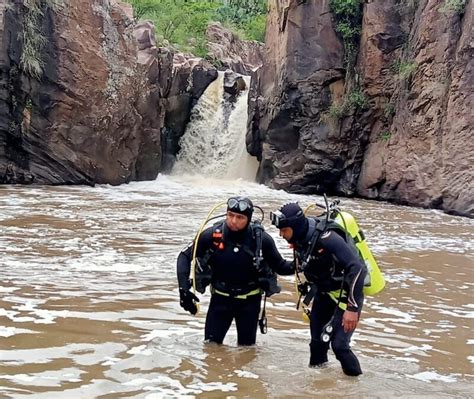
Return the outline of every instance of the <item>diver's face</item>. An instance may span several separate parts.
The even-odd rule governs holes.
[[[226,223],[228,227],[230,230],[235,232],[243,230],[247,225],[248,221],[248,217],[244,215],[230,211],[227,211],[226,216]]]
[[[286,241],[290,241],[293,236],[293,229],[290,227],[285,227],[280,229],[280,233],[279,233],[281,237],[285,239]]]

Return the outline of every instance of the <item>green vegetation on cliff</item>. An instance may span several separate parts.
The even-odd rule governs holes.
[[[362,21],[362,4],[361,0],[330,0],[330,8],[335,20],[335,30],[341,37],[343,41],[345,53],[345,65],[348,70],[353,68],[358,50],[358,44]]]
[[[445,0],[443,6],[439,10],[443,13],[455,13],[460,15],[464,13],[466,4],[468,2],[465,0]]]
[[[19,33],[19,38],[22,42],[22,50],[20,58],[20,66],[22,70],[33,78],[40,79],[43,70],[44,64],[42,57],[42,50],[46,43],[47,39],[43,31],[43,22],[45,11],[49,8],[54,9],[58,9],[62,4],[61,0],[23,0],[25,1],[7,3],[6,7],[8,11],[24,16],[20,19],[22,23],[22,29]]]
[[[266,0],[126,0],[133,6],[136,19],[151,20],[155,26],[158,41],[162,43],[166,41],[183,51],[202,56],[206,56],[206,45],[205,31],[208,24],[213,21],[220,22],[244,39],[263,41],[266,21]]]

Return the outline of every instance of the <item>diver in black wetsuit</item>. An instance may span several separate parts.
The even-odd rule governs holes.
[[[337,359],[340,361],[344,373],[351,376],[363,374],[358,360],[350,348],[350,339],[357,325],[362,309],[364,299],[363,292],[364,281],[367,271],[365,266],[360,259],[354,246],[349,245],[336,229],[322,227],[318,230],[320,220],[307,218],[298,203],[289,203],[281,207],[279,211],[271,213],[271,221],[280,231],[280,235],[294,246],[297,261],[299,266],[304,265],[303,271],[309,286],[306,295],[308,305],[312,298],[313,302],[310,314],[310,326],[311,336],[309,365],[314,367],[324,365],[328,360],[327,354],[330,342]],[[316,239],[315,234],[319,234],[311,252],[310,240]]]
[[[268,296],[280,290],[269,277],[273,272],[287,276],[295,272],[293,263],[284,260],[278,251],[272,238],[261,228],[261,250],[262,262],[256,263],[257,241],[255,233],[256,229],[251,221],[254,208],[251,200],[245,197],[229,198],[227,205],[226,220],[203,231],[198,240],[196,255],[200,268],[209,270],[208,281],[201,285],[211,284],[211,298],[205,325],[205,340],[221,344],[234,319],[236,324],[239,345],[255,345],[262,292]],[[191,292],[190,269],[193,251],[193,243],[179,254],[177,262],[177,273],[181,306],[192,314],[196,314],[198,298]],[[199,278],[198,274],[194,277]]]

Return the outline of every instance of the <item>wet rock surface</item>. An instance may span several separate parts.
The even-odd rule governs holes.
[[[0,16],[0,109],[0,183],[85,184],[103,183],[118,184],[132,180],[153,179],[158,174],[160,151],[160,131],[164,118],[161,87],[171,73],[171,63],[153,44],[149,28],[142,27],[138,34],[138,43],[134,36],[130,7],[116,1],[105,1],[99,4],[88,0],[78,0],[54,9],[44,5],[36,28],[44,37],[44,47],[26,61],[30,63],[38,62],[43,68],[36,74],[31,74],[23,61],[28,38],[25,25],[31,18],[32,10],[20,3],[1,9]],[[156,62],[157,57],[165,62]]]
[[[264,57],[264,46],[262,42],[241,40],[232,32],[224,27],[219,23],[210,23],[206,31],[206,35],[208,39],[207,45],[210,58],[216,60],[218,64],[222,65],[222,69],[229,69],[235,72],[245,75],[249,75],[254,70],[262,66]]]
[[[334,31],[335,22],[327,4],[316,1],[273,1],[269,2],[265,65],[254,74],[247,141],[248,151],[262,159],[259,176],[261,182],[293,192],[316,193],[324,192],[386,200],[417,206],[441,208],[445,211],[474,217],[474,142],[472,138],[472,118],[469,104],[472,100],[473,64],[472,1],[467,2],[463,11],[447,9],[441,0],[429,0],[403,5],[394,0],[364,3],[360,46],[354,72],[347,74],[343,60],[344,50],[342,40]],[[358,106],[334,115],[353,93],[360,94]]]
[[[161,168],[162,172],[170,172],[176,159],[176,155],[179,151],[179,140],[183,135],[190,118],[192,108],[210,83],[216,79],[218,74],[217,69],[207,61],[199,57],[187,56],[181,53],[175,53],[173,60],[173,69],[171,86],[166,98],[166,111],[164,127],[162,135],[162,150],[163,158]]]

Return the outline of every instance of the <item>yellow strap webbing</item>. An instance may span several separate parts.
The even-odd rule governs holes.
[[[228,293],[220,291],[214,288],[212,288],[211,292],[214,293],[224,296],[229,297],[240,299],[246,299],[251,296],[252,296],[263,293],[261,292],[263,291],[259,288],[253,290],[245,294],[244,294],[233,296]]]
[[[346,295],[345,291],[342,291],[342,294],[340,289],[336,289],[338,290],[331,291],[327,293],[330,297],[332,299],[337,303],[339,302],[338,307],[345,311],[347,308],[347,304],[341,302],[339,297],[341,294],[341,298]]]

